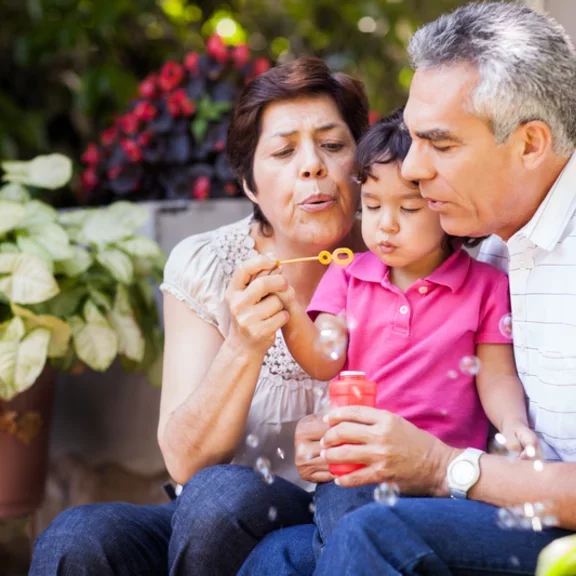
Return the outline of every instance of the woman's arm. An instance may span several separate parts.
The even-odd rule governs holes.
[[[184,304],[169,294],[164,296],[165,341],[164,372],[158,438],[168,471],[177,483],[184,483],[196,472],[207,466],[230,461],[244,432],[247,417],[263,359],[268,349],[274,342],[276,332],[286,322],[288,315],[279,299],[273,294],[286,289],[286,280],[280,275],[267,275],[253,279],[263,270],[269,270],[276,264],[269,259],[260,257],[243,264],[234,274],[226,294],[231,316],[231,324],[228,336],[224,340],[215,328],[202,320]]]

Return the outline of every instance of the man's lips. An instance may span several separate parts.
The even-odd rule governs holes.
[[[447,204],[447,202],[430,199],[428,198],[427,200],[429,208],[434,211],[441,211],[443,207]]]
[[[336,201],[334,197],[327,194],[315,194],[308,197],[302,202],[300,203],[300,207],[304,210],[310,212],[317,212],[324,211],[330,209],[335,205]]]

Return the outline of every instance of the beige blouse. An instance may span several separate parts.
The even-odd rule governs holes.
[[[251,435],[248,442],[242,442],[234,458],[233,463],[254,466],[257,458],[263,456],[270,460],[272,472],[306,488],[311,486],[300,478],[295,467],[294,434],[297,422],[305,416],[320,410],[326,403],[327,383],[315,381],[308,376],[293,359],[287,348],[281,331],[278,331],[274,345],[268,351],[261,369],[247,421],[246,436]],[[190,236],[179,243],[171,252],[164,271],[164,280],[160,287],[163,292],[171,294],[188,305],[201,319],[216,327],[224,338],[227,334],[230,322],[229,311],[224,300],[224,294],[233,272],[240,263],[257,255],[254,240],[250,235],[251,216],[240,221],[209,232]]]

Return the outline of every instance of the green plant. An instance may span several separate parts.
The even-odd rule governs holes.
[[[0,190],[0,400],[8,401],[34,384],[47,362],[59,370],[77,370],[87,366],[98,371],[105,371],[118,355],[126,369],[146,370],[151,381],[157,382],[160,371],[162,339],[154,297],[154,283],[160,280],[165,257],[157,244],[136,232],[148,219],[148,208],[121,201],[104,208],[78,210],[60,213],[48,205],[32,198],[30,186],[55,189],[66,184],[71,176],[71,160],[61,155],[50,155],[27,162],[6,162],[2,164],[6,183]]]

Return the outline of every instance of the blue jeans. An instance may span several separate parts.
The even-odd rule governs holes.
[[[160,506],[139,506],[117,503],[82,506],[65,511],[37,539],[29,576],[124,576],[231,575],[236,573],[257,543],[270,532],[293,525],[310,523],[313,519],[310,510],[311,494],[278,476],[270,486],[252,468],[233,465],[223,465],[208,468],[198,473],[188,482],[175,502]]]
[[[332,532],[316,566],[311,542],[314,532],[314,525],[300,526],[268,535],[253,551],[238,574],[242,576],[312,576],[365,576],[377,574],[381,576],[406,576],[425,575],[444,576],[533,575],[540,550],[553,540],[568,534],[566,530],[552,529],[541,532],[502,529],[497,526],[497,508],[479,502],[434,498],[401,498],[393,508],[379,503],[371,503],[344,516]],[[304,549],[308,541],[308,550]]]

